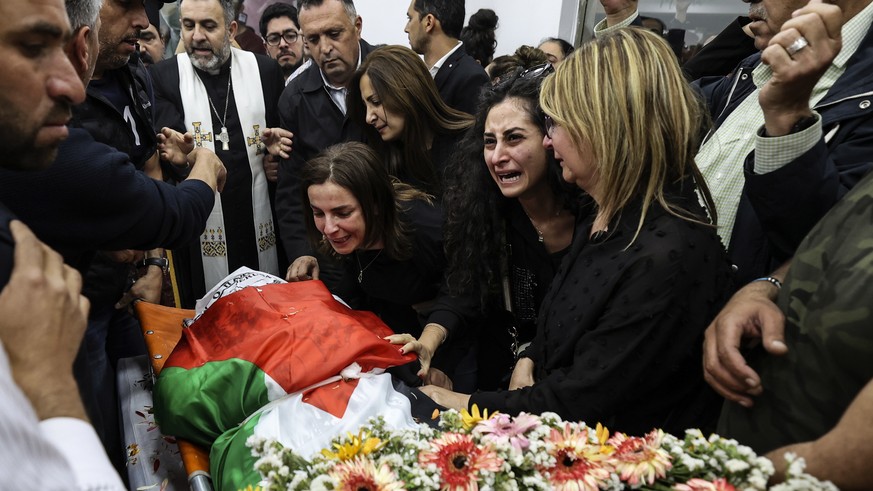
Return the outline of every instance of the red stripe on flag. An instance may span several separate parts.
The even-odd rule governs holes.
[[[346,381],[341,381],[314,389],[304,394],[302,400],[311,405],[331,414],[337,418],[342,419],[346,411],[350,399],[358,384],[358,378]]]
[[[165,365],[188,369],[201,366],[207,362],[237,358],[252,362],[265,372],[289,393],[297,391],[338,374],[353,362],[357,362],[365,373],[373,369],[402,365],[415,359],[415,355],[400,355],[398,348],[382,338],[393,333],[378,317],[369,312],[351,310],[335,300],[320,281],[306,281],[286,284],[247,288],[217,301],[193,324],[183,331],[183,337]]]

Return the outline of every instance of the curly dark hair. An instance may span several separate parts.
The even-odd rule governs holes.
[[[490,9],[480,9],[470,17],[469,23],[461,30],[460,39],[466,52],[475,59],[484,67],[491,63],[495,52],[497,43],[495,33],[498,23],[498,17],[494,11]]]
[[[451,294],[478,298],[480,307],[484,312],[501,288],[501,264],[506,259],[505,218],[512,198],[504,197],[492,177],[484,160],[484,135],[486,118],[493,107],[510,98],[521,100],[532,123],[545,135],[544,119],[538,102],[541,79],[515,76],[485,90],[481,93],[475,124],[465,134],[446,169],[446,182],[443,200],[445,219],[445,249],[448,263],[446,279]],[[546,153],[549,170],[546,175],[551,189],[559,202],[573,213],[577,213],[580,190],[562,179],[560,166],[555,159],[552,151],[543,149]]]

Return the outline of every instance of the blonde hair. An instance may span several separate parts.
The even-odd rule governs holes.
[[[634,239],[638,235],[652,202],[656,201],[670,214],[694,222],[710,224],[709,220],[668,202],[664,192],[666,186],[691,175],[694,179],[714,224],[717,219],[709,192],[694,160],[699,144],[703,105],[683,77],[673,51],[663,39],[645,29],[622,29],[583,45],[564,61],[543,83],[540,100],[544,112],[567,130],[574,144],[580,149],[589,144],[598,177],[598,209],[609,222],[630,202],[642,195],[642,212]]]

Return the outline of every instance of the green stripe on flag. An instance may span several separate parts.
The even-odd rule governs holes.
[[[262,415],[258,414],[241,426],[228,431],[216,439],[210,452],[210,473],[213,479],[213,484],[216,491],[227,490],[231,491],[244,490],[250,485],[252,489],[256,488],[261,479],[260,474],[254,468],[256,458],[252,455],[252,451],[246,444],[247,440],[253,433]]]
[[[264,372],[259,367],[247,361],[234,358],[225,360],[207,363],[202,366],[186,370],[178,367],[166,367],[161,371],[154,389],[154,414],[163,434],[176,436],[207,447],[225,431],[235,427],[269,401]]]

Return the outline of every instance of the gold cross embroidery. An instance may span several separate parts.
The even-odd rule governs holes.
[[[249,146],[256,145],[256,155],[262,154],[264,149],[261,141],[259,128],[261,127],[257,124],[253,126],[254,133],[252,137],[246,137],[248,147]]]
[[[202,142],[205,141],[212,142],[212,133],[209,132],[205,133],[201,133],[201,126],[202,122],[192,122],[194,129],[194,139],[196,147],[202,147]]]

